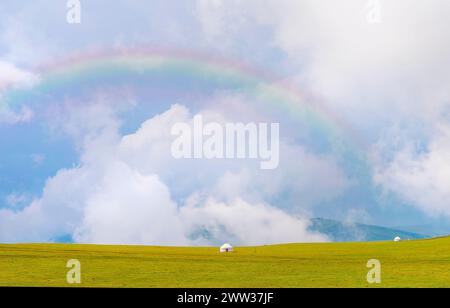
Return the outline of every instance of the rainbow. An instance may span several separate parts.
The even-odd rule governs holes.
[[[75,97],[81,93],[89,93],[96,89],[114,88],[126,85],[137,85],[144,88],[151,84],[164,81],[173,83],[175,87],[180,87],[194,85],[201,89],[214,89],[244,93],[266,106],[284,114],[290,118],[312,127],[321,137],[326,139],[335,151],[350,153],[360,152],[357,156],[361,157],[362,142],[353,129],[333,113],[320,104],[314,99],[272,74],[262,70],[246,66],[239,62],[192,52],[146,48],[135,49],[117,50],[105,52],[93,52],[69,58],[64,61],[38,67],[37,70],[40,76],[40,81],[29,89],[12,90],[6,93],[1,99],[0,105],[4,105],[12,107],[27,104],[32,105],[54,99],[63,99],[67,97]]]

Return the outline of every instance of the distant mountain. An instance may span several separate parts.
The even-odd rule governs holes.
[[[377,241],[392,240],[398,236],[403,239],[419,239],[428,238],[428,236],[415,233],[377,226],[354,223],[347,223],[321,218],[316,218],[311,220],[311,224],[309,228],[310,231],[321,233],[329,237],[329,239],[335,242],[349,242],[372,241]]]
[[[450,234],[450,225],[447,223],[440,223],[439,222],[432,224],[416,225],[400,226],[396,226],[395,229],[398,229],[403,230],[409,232],[423,234],[427,234],[433,237],[449,236]]]

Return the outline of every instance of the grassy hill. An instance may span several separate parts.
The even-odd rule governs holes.
[[[0,286],[68,286],[65,279],[67,271],[66,262],[74,258],[81,262],[82,270],[82,286],[87,287],[450,287],[450,237],[426,240],[406,241],[398,243],[390,242],[308,244],[297,244],[254,247],[238,247],[234,253],[220,255],[217,248],[179,248],[157,247],[41,244],[21,245],[0,245]],[[382,262],[382,284],[376,286],[366,283],[367,261],[374,258]]]

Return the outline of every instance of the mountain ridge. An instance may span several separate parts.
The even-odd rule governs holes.
[[[332,242],[357,242],[368,241],[366,242],[392,240],[397,236],[404,240],[421,239],[429,238],[431,236],[396,229],[380,226],[357,223],[347,223],[329,219],[321,218],[313,218],[309,227],[309,231],[316,232],[326,235]]]

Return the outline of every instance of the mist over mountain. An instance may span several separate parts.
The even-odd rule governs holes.
[[[379,241],[392,240],[398,236],[404,240],[421,239],[430,237],[431,236],[416,233],[383,227],[356,223],[346,223],[328,219],[319,218],[311,219],[311,224],[309,228],[310,232],[317,232],[326,235],[332,242],[349,242],[372,241]]]

